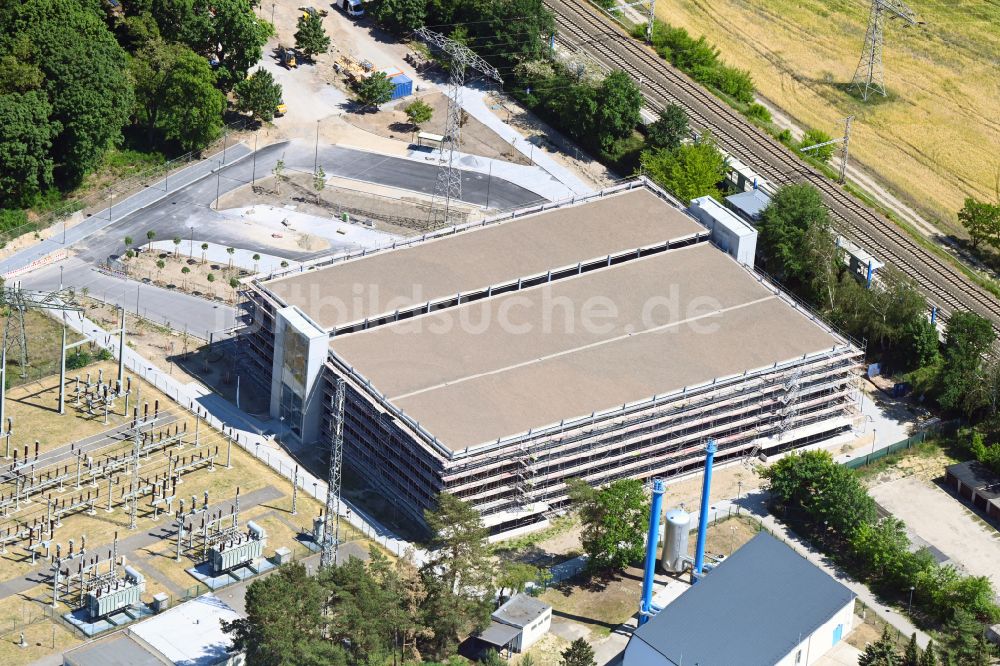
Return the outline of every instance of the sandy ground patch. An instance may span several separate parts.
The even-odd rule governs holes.
[[[529,165],[530,161],[487,127],[472,116],[465,114],[458,149],[462,152],[490,158],[501,159],[518,164]],[[403,109],[415,98],[408,98],[399,104],[381,109],[378,113],[354,114],[345,115],[345,120],[368,131],[390,138],[415,141],[415,134]],[[431,119],[419,129],[432,133],[444,134],[447,118],[447,97],[439,92],[432,92],[418,97],[433,108],[433,115]]]
[[[1000,533],[983,521],[956,498],[932,483],[916,477],[907,477],[874,486],[869,491],[876,501],[906,523],[909,529],[922,539],[937,547],[956,564],[970,574],[988,576],[995,586],[1000,586]]]

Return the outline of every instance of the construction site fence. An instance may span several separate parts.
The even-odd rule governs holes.
[[[65,201],[36,220],[0,232],[0,247],[25,234],[42,231],[61,222],[67,222],[78,211],[96,211],[106,208],[120,195],[129,196],[142,189],[169,178],[172,174],[196,163],[217,161],[218,156],[214,150],[210,155],[203,156],[208,150],[217,148],[220,155],[225,149],[230,140],[229,133],[247,129],[251,120],[243,118],[224,126],[222,136],[208,149],[192,151],[137,173],[118,179],[83,196],[73,198]]]
[[[923,443],[929,439],[944,435],[953,434],[960,423],[956,421],[940,422],[935,423],[904,439],[885,447],[868,453],[862,456],[843,463],[847,467],[853,469],[860,469],[896,453],[908,450],[913,447]]]

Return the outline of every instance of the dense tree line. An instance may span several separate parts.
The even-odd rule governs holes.
[[[339,567],[324,568],[311,577],[301,564],[285,565],[275,574],[251,583],[246,598],[247,617],[225,625],[224,629],[232,635],[235,649],[245,652],[248,666],[293,666],[408,663],[422,659],[448,659],[467,635],[488,626],[497,590],[503,597],[522,590],[528,581],[539,579],[539,569],[525,565],[495,565],[487,539],[488,533],[477,511],[449,494],[441,494],[435,510],[424,513],[431,532],[431,558],[419,568],[405,555],[392,563],[373,545],[367,563],[353,557]]]
[[[971,417],[986,411],[994,412],[1000,393],[1000,370],[994,382],[984,353],[993,343],[993,329],[986,320],[972,313],[954,313],[948,323],[944,343],[939,343],[938,332],[928,317],[929,305],[912,280],[895,269],[883,267],[872,285],[865,285],[849,272],[837,247],[828,212],[818,191],[810,185],[792,185],[783,188],[773,197],[759,224],[759,252],[762,257],[761,267],[834,324],[858,340],[866,340],[869,357],[883,362],[886,369],[909,380],[919,393],[935,401],[946,411]]]
[[[169,152],[197,150],[215,139],[221,131],[227,94],[262,56],[262,47],[271,33],[270,25],[256,17],[248,0],[122,0],[123,15],[108,12],[102,0],[23,0],[0,4],[0,209],[28,208],[53,189],[71,189],[100,164],[108,149],[123,142],[123,133],[142,137],[137,147]]]
[[[949,638],[949,647],[958,664],[984,664],[989,651],[983,639],[983,624],[1000,620],[1000,610],[995,603],[995,592],[989,578],[964,575],[950,565],[939,565],[931,553],[924,548],[913,550],[903,523],[892,517],[879,519],[874,502],[854,471],[834,462],[826,451],[808,451],[787,456],[762,472],[771,495],[772,509],[816,542],[835,559],[883,594],[903,601],[913,587],[914,609],[920,616],[940,627]]]

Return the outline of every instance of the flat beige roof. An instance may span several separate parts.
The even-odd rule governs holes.
[[[411,306],[472,291],[634,249],[681,239],[706,229],[644,187],[577,204],[565,206],[405,247],[381,252],[264,283],[267,289],[287,304],[297,306],[325,330]]]
[[[446,447],[455,451],[668,392],[830,348],[844,343],[774,294],[728,256],[706,243],[653,255],[600,270],[333,339],[330,348]]]

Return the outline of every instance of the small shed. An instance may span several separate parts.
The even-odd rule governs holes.
[[[552,608],[547,604],[525,593],[517,593],[493,613],[491,625],[479,635],[479,639],[498,648],[499,652],[508,651],[518,653],[527,649],[548,632],[551,624]]]

